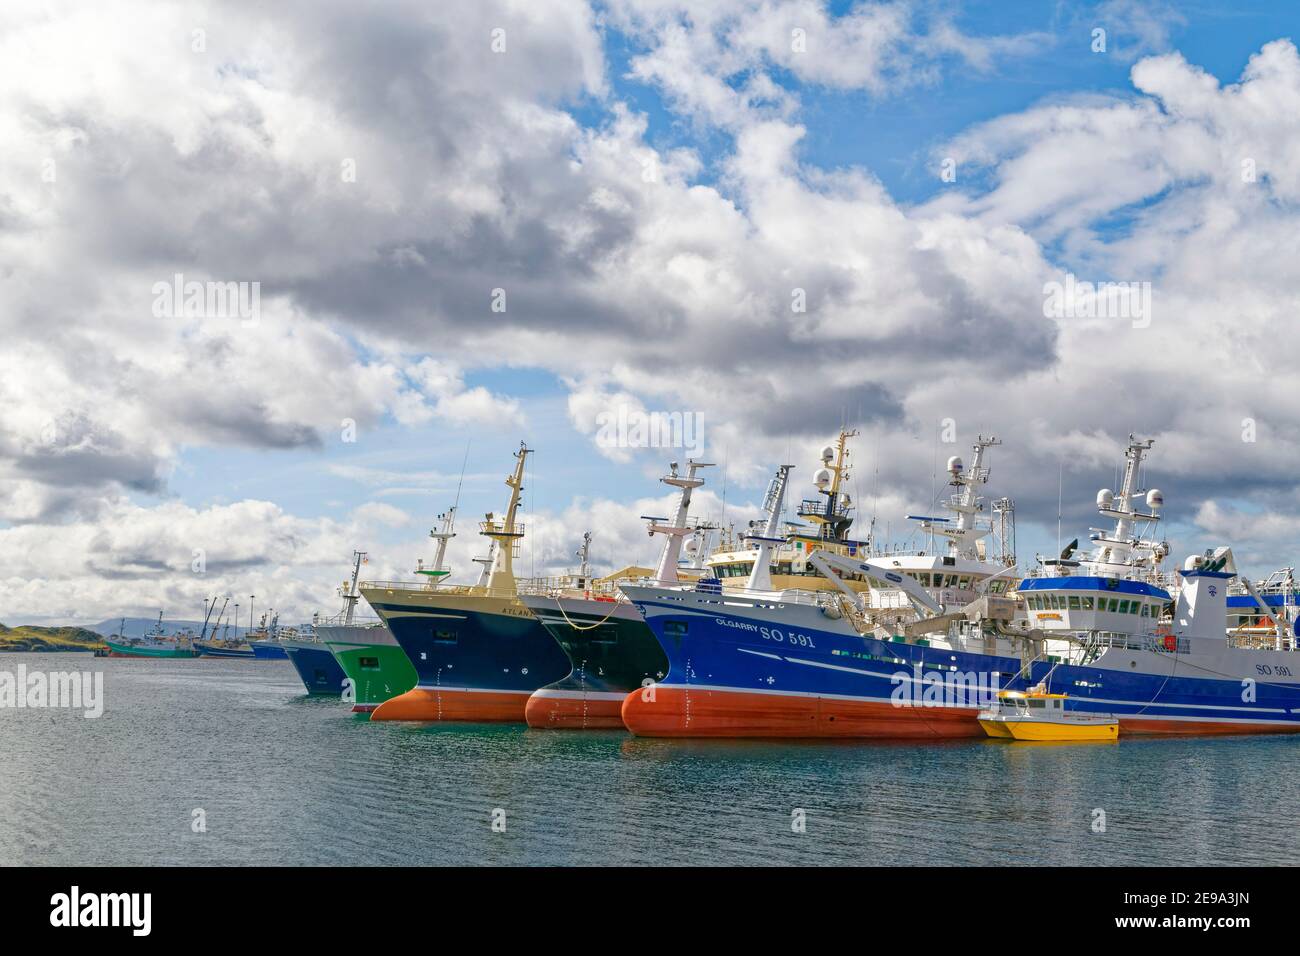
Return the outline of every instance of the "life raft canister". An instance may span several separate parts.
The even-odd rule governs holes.
[[[1177,645],[1176,637],[1172,634],[1166,634],[1163,641],[1165,650],[1172,652],[1176,651]]]

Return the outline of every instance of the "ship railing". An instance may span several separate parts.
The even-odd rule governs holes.
[[[519,593],[534,595],[551,595],[563,592],[581,592],[593,596],[622,597],[617,585],[607,581],[589,578],[580,585],[581,575],[562,575],[535,578],[519,579],[517,585]]]
[[[359,587],[379,590],[426,591],[452,594],[459,593],[468,593],[474,590],[484,590],[465,585],[444,585],[437,584],[432,581],[390,581],[377,580],[359,582]]]
[[[400,581],[368,581],[359,583],[361,587],[392,592],[418,592],[423,594],[456,595],[509,599],[516,599],[520,593],[526,591],[528,579],[516,579],[515,586],[493,588],[475,585],[444,585],[436,586],[420,582]]]
[[[1229,647],[1251,650],[1273,650],[1294,651],[1298,648],[1295,634],[1283,634],[1280,646],[1275,628],[1270,627],[1250,628],[1231,629],[1226,636]]]
[[[354,626],[376,626],[382,624],[382,619],[375,615],[353,614],[351,621],[347,621],[345,611],[328,617],[318,619],[315,624],[316,627],[325,626],[341,626],[347,624]]]
[[[831,600],[830,596],[839,593],[838,591],[809,591],[794,589],[781,591],[775,590],[759,590],[740,587],[721,587],[718,591],[704,590],[697,585],[692,588],[688,582],[687,587],[697,594],[710,594],[718,600],[714,603],[725,604],[729,601],[742,601],[747,604],[771,606],[797,605],[814,606],[826,606]],[[658,582],[651,578],[646,578],[634,583],[656,586]]]

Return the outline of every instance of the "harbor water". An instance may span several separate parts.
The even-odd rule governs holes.
[[[1252,865],[1293,863],[1300,852],[1300,815],[1292,782],[1300,778],[1300,737],[1130,738],[1107,744],[1017,744],[984,740],[931,743],[642,740],[619,731],[542,731],[511,725],[371,723],[335,699],[308,697],[287,661],[97,659],[85,654],[0,654],[0,671],[103,671],[105,711],[95,720],[75,710],[0,708],[0,864],[537,865],[625,864],[1106,865]]]

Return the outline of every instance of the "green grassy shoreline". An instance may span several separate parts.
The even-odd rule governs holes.
[[[48,652],[68,651],[73,652],[90,652],[106,646],[101,635],[95,632],[75,627],[54,627],[22,626],[10,628],[0,623],[0,653],[29,651]]]

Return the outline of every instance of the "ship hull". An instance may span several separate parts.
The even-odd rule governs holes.
[[[977,714],[992,703],[998,690],[1027,688],[1043,682],[1049,691],[1070,694],[1072,710],[1118,717],[1121,734],[1230,734],[1300,732],[1300,656],[1289,652],[1241,652],[1227,647],[1203,654],[1163,653],[1149,649],[1108,648],[1089,666],[1035,661],[1024,675],[1020,659],[1007,653],[979,653],[957,644],[888,641],[858,635],[845,621],[828,619],[813,605],[727,598],[725,607],[713,595],[627,587],[669,659],[669,673],[663,683],[628,694],[621,709],[624,722],[637,735],[678,737],[839,737],[921,739],[983,737]]]
[[[326,644],[317,642],[295,641],[284,642],[282,646],[290,663],[294,666],[308,693],[313,695],[336,696],[341,695],[346,675]]]
[[[526,704],[532,692],[565,676],[571,670],[567,659],[553,638],[517,599],[428,589],[363,589],[367,601],[382,618],[418,673],[416,687],[381,704],[372,712],[371,720],[525,722]]]
[[[251,649],[222,647],[211,644],[196,641],[194,646],[198,649],[200,656],[207,657],[229,659],[242,659],[251,660],[255,659],[255,652]]]
[[[668,658],[636,608],[624,602],[612,602],[570,597],[526,596],[521,598],[552,636],[568,659],[570,670],[566,676],[535,691],[528,700],[524,716],[529,726],[540,729],[625,729],[620,710],[629,691],[663,679],[668,673]]]
[[[278,641],[265,640],[252,642],[250,645],[253,655],[257,659],[284,659],[288,657],[285,647]]]
[[[345,685],[344,694],[352,700],[352,710],[357,713],[370,713],[382,703],[413,688],[418,678],[415,668],[387,628],[382,625],[331,625],[317,627],[316,632],[332,653],[351,685]]]
[[[183,659],[198,657],[198,653],[190,648],[156,646],[146,646],[123,644],[111,641],[105,641],[108,651],[107,657],[120,658]]]

